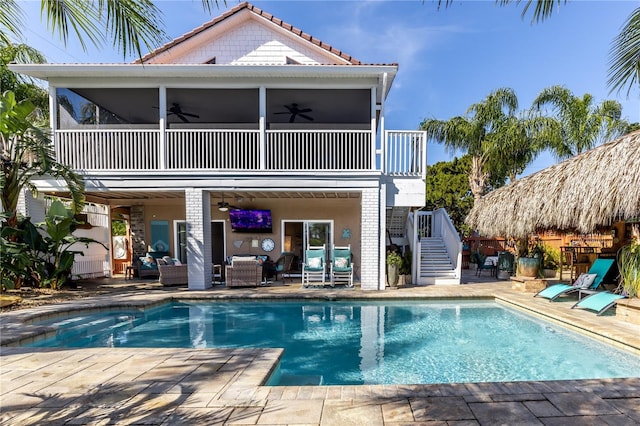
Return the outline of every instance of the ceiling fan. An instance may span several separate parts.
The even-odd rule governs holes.
[[[217,203],[218,209],[219,211],[224,212],[229,211],[227,210],[231,209],[233,210],[238,208],[238,207],[231,205],[227,202],[225,201],[224,196],[224,192],[222,192],[221,197],[221,201]]]
[[[273,114],[290,114],[289,123],[293,123],[297,116],[301,117],[307,120],[313,121],[314,119],[305,113],[313,111],[309,108],[300,109],[297,103],[293,103],[290,105],[283,105],[289,111],[276,112]]]
[[[190,122],[189,121],[187,117],[198,118],[200,118],[200,116],[196,114],[191,113],[182,111],[181,107],[179,103],[174,102],[167,110],[167,116],[171,115],[175,115],[181,120],[186,123]],[[156,108],[158,107],[153,107]]]

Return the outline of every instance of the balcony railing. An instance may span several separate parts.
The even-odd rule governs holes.
[[[152,129],[119,129],[93,130],[56,130],[55,135],[55,150],[58,161],[76,170],[91,171],[116,171],[129,172],[162,170],[270,171],[380,171],[392,175],[423,176],[426,168],[426,140],[424,132],[396,131],[385,131],[385,150],[376,150],[376,143],[369,130],[267,130],[262,138],[260,130],[198,129],[175,129],[163,131]]]

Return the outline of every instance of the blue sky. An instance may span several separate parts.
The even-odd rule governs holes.
[[[494,1],[457,1],[449,7],[438,10],[434,1],[253,1],[254,5],[366,63],[399,63],[400,69],[387,102],[387,129],[416,129],[424,118],[448,119],[465,113],[470,105],[480,101],[496,88],[510,87],[517,93],[521,109],[527,109],[541,90],[552,85],[564,85],[576,95],[592,94],[597,104],[606,99],[619,100],[623,106],[623,117],[632,122],[640,122],[640,103],[638,90],[611,95],[606,85],[609,46],[632,11],[639,6],[638,1],[574,1],[562,6],[552,17],[543,23],[531,24],[530,17],[521,18],[522,6],[497,7]],[[45,29],[39,18],[39,1],[22,1],[28,13],[29,26],[24,31],[26,42],[44,52],[50,62],[129,62],[108,45],[101,49],[91,47],[85,54],[76,42],[65,47]],[[238,3],[229,1],[207,15],[199,0],[165,0],[156,2],[163,12],[169,38],[178,37]],[[445,151],[441,145],[429,144],[428,163],[451,160],[454,154]],[[556,159],[544,152],[523,174],[528,174],[554,163]]]

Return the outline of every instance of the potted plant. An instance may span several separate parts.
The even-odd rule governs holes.
[[[556,276],[560,263],[560,250],[546,244],[544,244],[543,273],[544,278],[553,278]]]
[[[386,256],[387,274],[387,278],[388,284],[392,287],[396,287],[398,282],[399,276],[399,269],[402,263],[402,258],[398,252],[394,251],[388,251]]]
[[[401,285],[410,285],[412,280],[412,251],[407,249],[402,257],[402,262],[399,268],[400,279]]]
[[[520,239],[517,244],[519,257],[517,262],[518,268],[518,275],[522,276],[535,278],[542,274],[542,264],[544,257],[544,250],[543,245],[537,242],[529,243],[528,239]]]

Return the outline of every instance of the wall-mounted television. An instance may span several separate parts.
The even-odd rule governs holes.
[[[242,233],[240,232],[251,233],[272,233],[272,220],[271,211],[262,209],[233,209],[228,212],[232,231]]]

